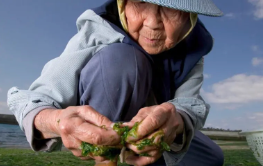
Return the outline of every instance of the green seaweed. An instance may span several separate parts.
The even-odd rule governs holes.
[[[117,132],[119,136],[120,134],[121,138],[121,144],[124,145],[125,145],[125,141],[127,137],[128,133],[130,130],[128,126],[122,126],[122,124],[120,121],[119,123],[115,123],[113,127],[113,130]]]
[[[82,156],[86,156],[90,155],[97,156],[101,156],[112,161],[116,159],[116,158],[120,153],[120,149],[112,147],[102,146],[94,145],[84,142],[82,142],[81,147],[82,152]]]
[[[142,153],[138,155],[140,156],[148,157],[152,157],[152,156],[145,152],[146,153]]]
[[[134,145],[136,145],[138,150],[142,150],[147,146],[156,146],[159,150],[164,151],[170,151],[170,147],[169,146],[164,140],[164,134],[163,130],[160,130],[156,132],[150,139],[148,138],[144,139],[137,144]],[[154,143],[154,141],[157,136],[160,136],[161,137],[161,141],[157,143]]]
[[[162,141],[161,141],[160,145],[161,147],[161,151],[170,151],[170,147],[166,142]]]
[[[132,128],[128,133],[128,134],[126,138],[126,142],[127,141],[127,137],[134,137],[134,138],[138,138],[138,134],[137,133],[138,127],[140,123],[138,122],[136,122]]]
[[[117,159],[117,157],[120,153],[121,150],[119,148],[106,146],[94,145],[84,142],[83,141],[81,145],[82,155],[85,156],[91,155],[96,156],[101,156],[113,161]],[[164,141],[164,134],[163,130],[159,130],[150,138],[146,138],[142,140],[137,143],[133,143],[136,147],[137,145],[138,150],[142,150],[147,146],[153,146],[157,147],[160,151],[170,151],[170,149],[169,145],[165,142]],[[137,133],[138,127],[140,123],[136,122],[132,128],[131,130],[128,126],[122,126],[122,123],[114,123],[113,130],[118,133],[117,134],[121,136],[121,143],[124,147],[125,146],[128,135],[129,136],[136,138],[138,137]],[[157,136],[160,136],[161,140],[157,143],[153,142]],[[140,156],[150,156],[149,154],[145,153],[141,153]],[[100,127],[104,129],[106,129],[105,125]]]
[[[142,140],[137,144],[136,145],[138,150],[142,150],[147,146],[155,146],[154,141],[155,138],[153,137],[150,139],[147,138]]]

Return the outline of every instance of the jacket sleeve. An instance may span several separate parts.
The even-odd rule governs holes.
[[[209,112],[210,106],[204,101],[200,95],[200,90],[202,86],[203,82],[203,68],[204,56],[190,72],[185,79],[183,83],[176,91],[175,96],[173,100],[169,101],[171,103],[175,106],[177,111],[181,114],[185,124],[185,133],[184,131],[185,142],[183,146],[180,151],[174,151],[168,152],[164,152],[164,157],[167,165],[174,165],[178,163],[183,157],[188,149],[192,139],[193,139],[195,131],[201,129],[204,125]],[[171,147],[179,147],[174,142]]]
[[[34,131],[33,120],[39,111],[48,108],[65,108],[73,105],[77,105],[78,81],[81,70],[95,53],[109,44],[114,43],[121,42],[123,38],[122,34],[118,33],[107,23],[100,17],[90,10],[87,10],[79,19],[78,26],[81,27],[76,35],[70,40],[62,54],[58,57],[50,61],[45,65],[39,78],[33,82],[29,89],[30,90],[20,90],[15,87],[11,88],[8,92],[8,106],[10,110],[15,116],[22,130],[25,131],[26,136],[33,150],[43,150],[50,151],[59,146],[51,144],[51,142],[56,143],[62,143],[58,139],[52,140],[42,140],[43,146],[52,148],[35,147],[34,142],[40,143],[42,141],[35,138]],[[94,18],[90,22],[87,18]]]

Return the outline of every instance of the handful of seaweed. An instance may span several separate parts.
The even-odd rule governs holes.
[[[117,148],[119,147],[105,146],[94,145],[84,142],[82,142],[81,147],[83,156],[93,155],[94,156],[102,156],[112,161],[116,161],[117,157],[122,153],[123,149]],[[164,136],[164,131],[160,130],[150,138],[146,138],[142,140],[137,143],[131,143],[136,146],[137,146],[138,150],[142,150],[143,149],[147,146],[155,146],[162,151],[170,151],[170,148],[168,144],[163,140]],[[128,136],[137,137],[137,130],[140,123],[136,122],[134,126],[130,129],[129,127],[125,126],[123,126],[120,122],[114,124],[113,129],[114,130],[121,136],[121,145],[125,148],[126,141]],[[153,142],[158,135],[161,139],[162,140],[157,143]],[[150,156],[146,153],[143,153],[139,155],[142,156]]]

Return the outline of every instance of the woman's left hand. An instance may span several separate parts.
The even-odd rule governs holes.
[[[149,138],[157,132],[161,130],[164,132],[164,141],[169,145],[171,145],[176,137],[176,135],[183,133],[184,127],[184,123],[182,118],[180,114],[176,110],[175,106],[170,103],[162,103],[164,104],[144,108],[140,109],[137,115],[129,122],[124,125],[131,127],[137,122],[141,122],[137,129],[137,133],[136,137],[128,136],[126,142],[134,142],[139,141],[145,138]],[[136,146],[132,144],[128,144],[128,148],[129,148],[138,154],[142,154],[142,153],[150,155],[149,157],[143,156],[130,156],[124,160],[126,163],[132,165],[147,165],[153,163],[157,160],[162,156],[162,152],[161,152],[155,147],[146,147],[142,150],[138,150]]]

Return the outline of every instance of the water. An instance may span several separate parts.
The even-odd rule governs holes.
[[[14,125],[10,125],[0,124],[0,148],[30,148],[29,144],[26,139],[24,132],[23,133],[19,127],[20,126]]]

